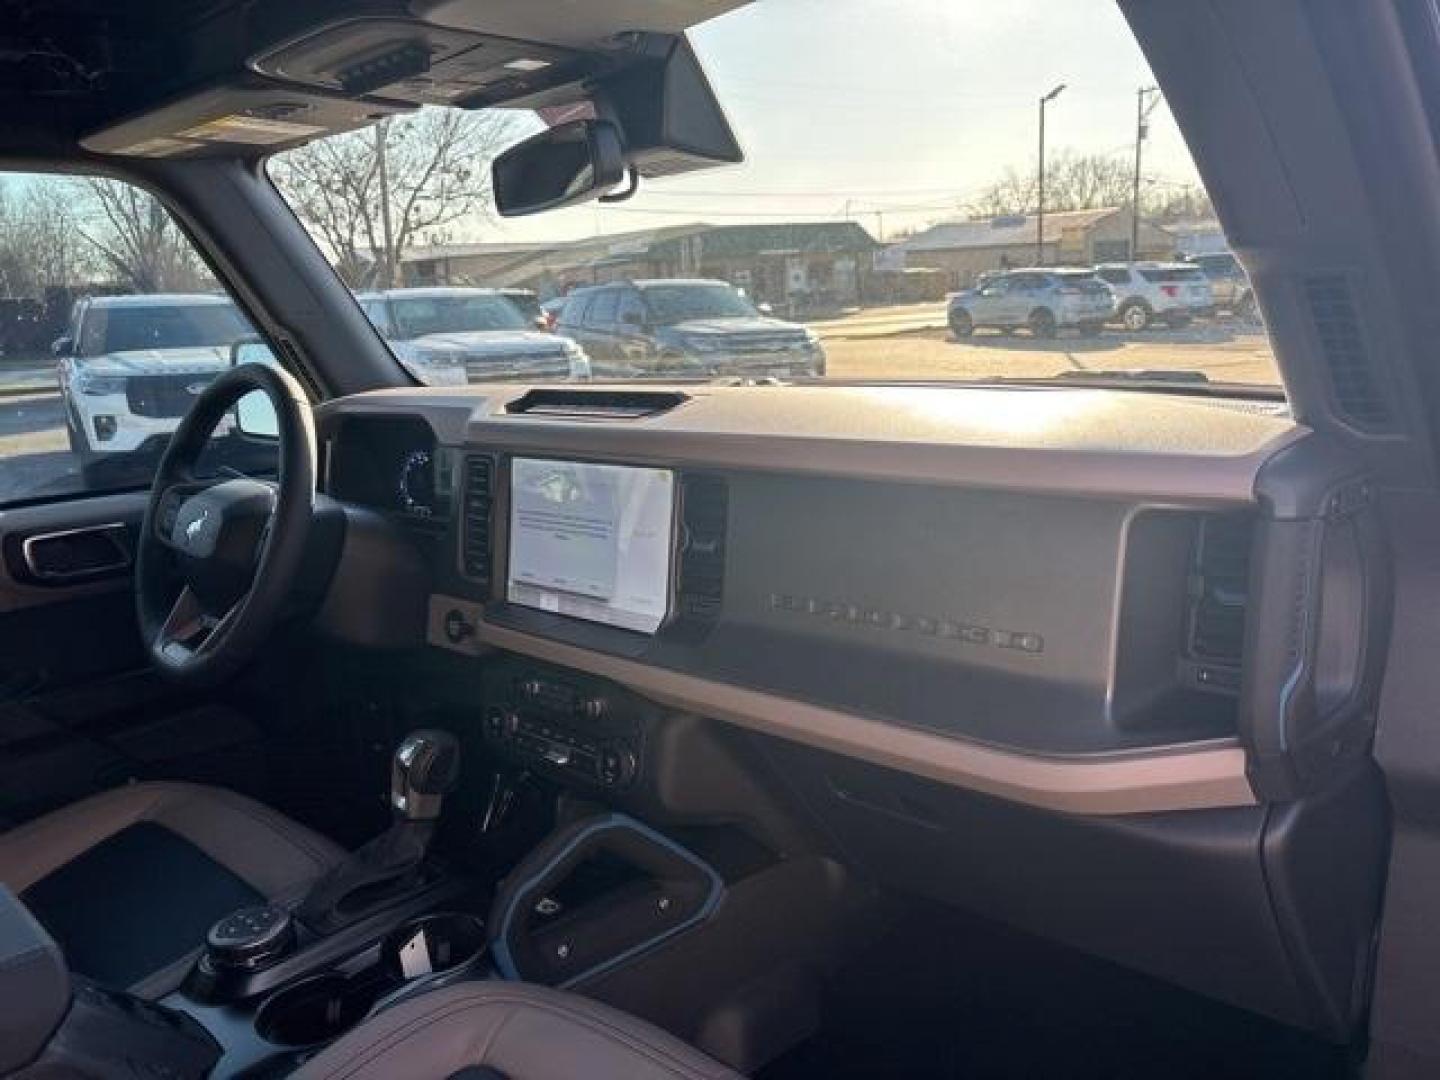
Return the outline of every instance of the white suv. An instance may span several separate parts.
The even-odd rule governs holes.
[[[1102,264],[1095,272],[1114,289],[1116,299],[1115,316],[1127,331],[1142,331],[1158,320],[1173,326],[1184,326],[1193,316],[1213,313],[1214,299],[1211,285],[1200,267],[1182,263],[1143,262],[1124,264]]]
[[[82,474],[91,479],[108,463],[124,457],[152,459],[162,451],[175,427],[207,385],[229,366],[232,343],[255,334],[248,321],[229,298],[208,294],[150,294],[81,298],[73,308],[66,334],[52,345],[59,362],[58,377],[71,449],[78,456]],[[228,431],[228,421],[223,421],[216,435]]]

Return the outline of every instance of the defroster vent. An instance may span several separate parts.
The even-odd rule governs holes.
[[[1341,417],[1359,429],[1370,431],[1388,429],[1393,423],[1392,408],[1368,351],[1361,321],[1349,280],[1341,273],[1325,273],[1307,276],[1303,283],[1304,293],[1331,386],[1335,406]]]
[[[462,502],[462,558],[463,572],[467,577],[489,584],[491,570],[493,516],[494,460],[485,455],[468,455],[465,460]]]

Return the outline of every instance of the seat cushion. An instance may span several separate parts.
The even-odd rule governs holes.
[[[199,949],[209,924],[235,908],[264,901],[295,902],[343,853],[330,842],[253,801],[224,790],[178,783],[147,783],[107,791],[0,835],[0,881],[17,893],[64,950],[72,971],[153,998],[177,987]]]
[[[379,1014],[312,1059],[293,1075],[295,1080],[443,1080],[466,1075],[465,1070],[483,1067],[511,1080],[738,1080],[739,1074],[647,1023],[578,996],[531,985],[496,981],[465,983],[420,996]]]

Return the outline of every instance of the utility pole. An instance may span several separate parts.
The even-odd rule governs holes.
[[[387,136],[388,120],[383,119],[374,126],[376,148],[382,231],[382,240],[384,247],[382,264],[383,276],[382,288],[388,289],[396,287],[393,226],[391,211],[388,165]]]
[[[1067,85],[1062,83],[1053,88],[1050,92],[1039,99],[1039,118],[1038,131],[1039,137],[1037,179],[1037,206],[1035,266],[1044,265],[1044,245],[1045,175],[1046,106],[1064,91]]]
[[[1130,261],[1138,260],[1141,210],[1142,154],[1143,143],[1148,135],[1148,118],[1158,102],[1158,86],[1142,87],[1137,90],[1137,115],[1133,180]]]

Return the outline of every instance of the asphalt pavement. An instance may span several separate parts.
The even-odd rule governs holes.
[[[52,390],[44,393],[0,395],[0,505],[17,499],[39,497],[78,490],[82,485],[65,433],[62,406],[58,392]]]

